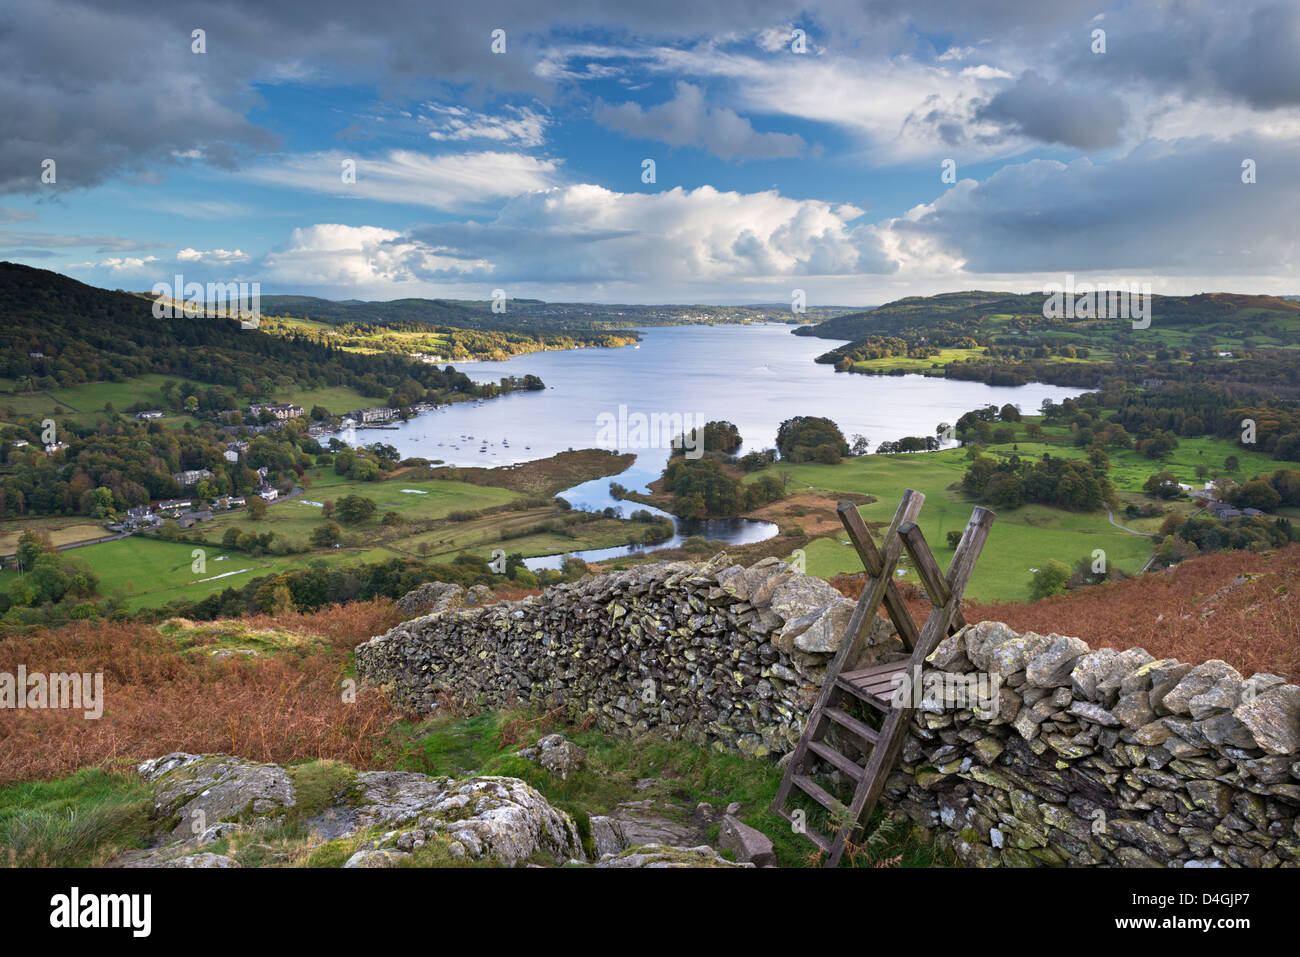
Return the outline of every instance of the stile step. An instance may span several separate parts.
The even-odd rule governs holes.
[[[838,708],[825,708],[824,713],[829,719],[845,728],[856,735],[869,744],[875,745],[878,740],[878,732],[867,725]]]
[[[793,780],[794,784],[828,810],[834,813],[840,812],[845,805],[810,778],[804,775],[794,775]]]
[[[849,758],[823,742],[809,741],[808,746],[809,750],[834,766],[842,772],[848,775],[856,782],[860,782],[864,775],[865,769],[857,764]]]
[[[813,829],[804,820],[803,829],[800,833],[814,843],[825,853],[829,855],[832,849],[832,842],[830,838]],[[794,826],[795,822],[792,814],[781,809],[777,815]]]
[[[888,713],[891,709],[890,704],[885,700],[840,676],[836,681],[836,687],[851,694],[881,713]]]

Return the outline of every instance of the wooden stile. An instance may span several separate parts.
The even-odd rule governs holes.
[[[836,654],[828,666],[821,692],[811,711],[771,806],[774,813],[793,824],[801,820],[785,808],[796,788],[840,818],[833,834],[822,834],[804,820],[801,833],[823,852],[827,868],[837,866],[845,849],[872,812],[899,752],[914,710],[907,695],[897,696],[897,689],[919,672],[925,659],[944,638],[967,624],[958,606],[994,519],[994,512],[977,506],[954,553],[947,575],[943,574],[915,521],[925,498],[919,491],[907,489],[878,549],[854,504],[842,503],[836,510],[867,573],[867,581]],[[857,660],[882,605],[911,656],[904,660],[846,672],[846,665]],[[904,549],[914,565],[932,607],[924,626],[918,630],[894,580],[895,567]],[[817,760],[831,767],[854,782],[854,795],[846,807],[810,775]],[[826,738],[833,724],[857,740],[857,749],[867,756],[865,766],[835,748]],[[843,706],[857,700],[883,717],[878,730],[848,713]]]

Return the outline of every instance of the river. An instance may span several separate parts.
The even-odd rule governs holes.
[[[544,391],[511,394],[487,401],[459,403],[412,419],[391,430],[358,430],[356,443],[384,442],[395,446],[403,457],[422,457],[455,465],[497,466],[548,457],[561,451],[604,446],[602,426],[612,419],[630,422],[634,439],[637,417],[681,415],[699,421],[722,419],[736,424],[745,442],[740,452],[773,447],[780,422],[797,415],[827,416],[837,423],[850,442],[855,434],[866,435],[873,449],[881,442],[911,435],[933,435],[938,422],[954,422],[963,412],[990,404],[1017,404],[1024,413],[1036,413],[1045,397],[1059,402],[1081,391],[1038,383],[1008,388],[918,375],[880,377],[841,373],[812,360],[839,342],[791,335],[791,326],[779,324],[652,327],[637,347],[536,352],[501,362],[473,362],[457,367],[478,382],[534,373],[548,386]],[[643,506],[613,501],[608,491],[611,480],[637,491],[662,474],[669,448],[634,448],[637,461],[621,475],[585,483],[560,493],[574,508],[595,509],[621,505],[629,512]],[[737,545],[776,535],[773,524],[736,519],[702,523],[676,520],[676,535],[652,548],[672,547],[695,533]],[[616,557],[640,546],[574,553],[588,561]],[[561,555],[528,560],[529,568],[557,567]]]

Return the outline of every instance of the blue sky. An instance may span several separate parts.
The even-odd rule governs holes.
[[[801,288],[811,303],[852,305],[965,288],[1036,289],[1069,273],[1088,279],[1151,282],[1156,292],[1300,292],[1293,280],[1300,195],[1300,7],[1268,2],[1129,4],[835,0],[803,5],[752,0],[617,5],[586,0],[544,5],[513,0],[445,4],[315,1],[129,4],[78,0],[17,0],[0,14],[0,257],[63,272],[97,285],[145,290],[181,271],[189,281],[260,281],[263,292],[365,298],[510,296],[605,302],[784,301]],[[492,30],[505,30],[505,52],[492,52]],[[655,182],[642,182],[643,160],[655,161]],[[355,162],[356,182],[342,181],[343,162]],[[55,182],[42,181],[45,160],[55,161]],[[194,53],[193,31],[202,29],[205,52]]]

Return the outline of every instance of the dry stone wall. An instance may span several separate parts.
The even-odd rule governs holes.
[[[1087,865],[1150,866],[1297,866],[1300,849],[1300,689],[1271,674],[1242,675],[1221,660],[1195,665],[1155,658],[1142,649],[1093,649],[1076,637],[1014,632],[999,622],[981,622],[944,641],[930,657],[918,684],[920,704],[884,798],[922,825],[935,830],[965,863],[978,866]],[[963,694],[974,677],[998,685],[995,701]]]
[[[1155,658],[1141,649],[1092,649],[1078,637],[1014,632],[999,622],[982,622],[944,640],[905,689],[918,708],[882,800],[928,827],[968,865],[1297,866],[1300,856],[1300,688],[1272,674],[1241,675],[1221,660],[1194,665]],[[773,558],[743,569],[721,555],[707,563],[659,563],[561,585],[524,601],[477,605],[488,597],[434,582],[403,598],[403,611],[418,616],[357,648],[358,675],[410,710],[431,711],[442,691],[472,697],[489,707],[521,702],[547,707],[559,704],[615,733],[653,730],[758,756],[792,751],[854,606],[826,583]],[[905,657],[891,625],[880,619],[855,667]]]
[[[392,702],[415,711],[432,710],[441,691],[473,697],[490,706],[526,701],[542,707],[562,703],[576,716],[591,713],[599,726],[611,731],[657,731],[758,755],[789,751],[798,741],[805,715],[818,695],[824,673],[854,606],[827,583],[772,557],[745,569],[721,555],[707,563],[665,562],[554,586],[540,596],[470,608],[456,586],[432,583],[402,599],[406,614],[432,610],[357,648],[357,671],[363,680],[385,688]],[[903,653],[891,626],[881,618],[874,629],[861,663]]]

